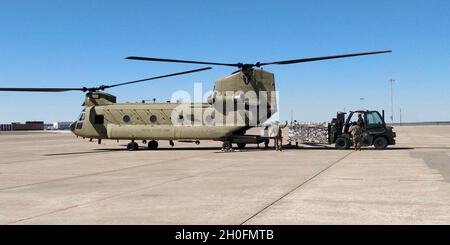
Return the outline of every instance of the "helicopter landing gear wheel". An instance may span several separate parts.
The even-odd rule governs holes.
[[[127,144],[127,150],[129,151],[133,151],[138,150],[139,147],[137,143],[133,142],[131,142]]]
[[[154,140],[151,140],[150,142],[149,140],[148,147],[150,150],[156,150],[158,147],[158,142]]]
[[[237,143],[238,150],[239,149],[244,149],[246,145],[245,143]]]
[[[265,149],[266,148],[270,147],[269,146],[270,141],[271,140],[268,139],[264,140]]]
[[[227,142],[223,142],[222,149],[222,151],[227,152],[231,151],[232,150],[232,146],[231,142],[225,141]]]

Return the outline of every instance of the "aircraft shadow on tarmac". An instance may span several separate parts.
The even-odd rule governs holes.
[[[312,143],[304,143],[300,146],[290,145],[285,145],[283,149],[284,150],[331,150],[342,151],[341,149],[337,149],[333,146],[332,145],[328,145]],[[384,151],[389,150],[411,150],[416,148],[414,147],[387,147],[389,148],[384,149]],[[373,147],[362,147],[363,152],[364,151],[371,150],[380,151],[380,150]],[[354,150],[354,148],[350,148],[346,150]]]
[[[57,153],[43,154],[43,156],[60,156],[67,155],[96,154],[100,153],[119,152],[130,152],[126,149],[126,145],[122,148],[106,148],[92,149],[91,151],[71,152],[61,153]],[[179,148],[173,147],[161,147],[156,150],[151,150],[145,147],[141,147],[136,151],[146,151],[150,152],[157,151],[188,151],[197,150],[195,151],[208,150],[206,151],[216,150],[220,151],[222,147],[183,147]],[[254,149],[257,150],[257,148]],[[134,151],[129,151],[132,152]]]
[[[450,150],[450,147],[442,146],[432,146],[428,147],[424,146],[426,147],[414,147],[414,149],[429,149],[444,150]]]
[[[217,151],[214,153],[230,153],[228,152],[223,152],[220,147],[162,147],[155,150],[150,150],[145,147],[142,147],[137,150],[140,151],[150,151],[148,152],[157,151]],[[43,154],[43,156],[51,157],[52,156],[77,155],[90,154],[94,154],[116,152],[129,152],[125,147],[121,148],[105,148],[93,149],[90,151],[73,152],[59,153]],[[307,143],[308,147],[302,146],[290,146],[286,145],[283,149],[283,151],[304,150],[331,150],[342,151],[331,146],[312,144],[308,144]],[[267,147],[269,148],[261,147],[247,147],[244,149],[237,149],[230,151],[235,153],[242,152],[269,151],[273,151],[276,149],[273,147]],[[410,147],[390,147],[384,150],[411,150],[416,148]],[[419,147],[417,148],[438,149],[444,149],[442,148],[450,149],[450,147]],[[372,148],[362,148],[363,151],[371,150],[379,151],[378,149]],[[352,148],[347,150],[353,150]]]
[[[103,153],[119,151],[124,151],[124,149],[120,149],[116,148],[114,149],[93,149],[92,151],[74,152],[59,153],[43,154],[43,156],[55,156],[70,155],[87,154]],[[125,150],[126,152],[126,149]]]

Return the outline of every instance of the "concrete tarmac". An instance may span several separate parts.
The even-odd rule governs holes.
[[[142,143],[140,151],[130,152],[125,149],[126,142],[103,141],[101,145],[78,138],[69,133],[53,132],[8,133],[0,132],[0,224],[450,224],[450,126],[405,126],[396,128],[398,145],[382,152],[371,148],[359,152],[335,150],[331,147],[307,147],[300,149],[289,149],[279,152],[252,147],[242,151],[224,153],[220,151],[221,142],[202,141],[200,145],[176,142],[172,149],[167,142],[160,142],[160,150],[150,151]]]

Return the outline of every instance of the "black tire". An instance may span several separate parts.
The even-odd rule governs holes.
[[[131,142],[127,144],[127,150],[129,151],[133,151],[137,150],[138,146],[137,143]]]
[[[373,144],[376,149],[380,149],[380,150],[384,149],[388,146],[388,142],[386,138],[384,137],[379,137],[375,139]]]
[[[158,147],[158,142],[154,140],[151,140],[150,142],[149,140],[148,147],[150,150],[156,150]]]
[[[238,150],[239,149],[244,149],[246,145],[245,143],[237,143]]]
[[[224,151],[231,151],[232,147],[232,144],[229,142],[223,142],[222,149]]]
[[[336,139],[335,146],[336,149],[349,149],[350,147],[350,142],[347,138],[341,137],[340,137]]]
[[[270,147],[269,146],[270,141],[271,140],[268,139],[264,140],[265,149],[266,148]]]

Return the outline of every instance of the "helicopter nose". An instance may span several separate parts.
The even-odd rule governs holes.
[[[70,125],[70,129],[73,133],[75,129],[76,122],[72,122]]]

